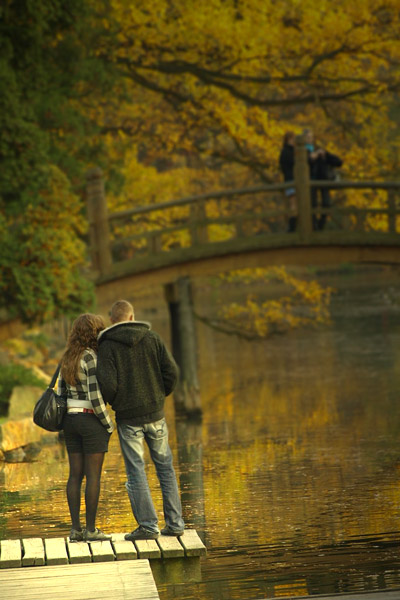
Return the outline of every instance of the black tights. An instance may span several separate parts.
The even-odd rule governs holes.
[[[90,531],[94,531],[100,488],[100,484],[101,472],[104,459],[104,453],[89,454],[73,453],[68,454],[70,469],[69,478],[67,484],[67,497],[73,529],[81,530],[80,516],[81,488],[83,477],[86,476],[85,498],[86,514],[86,528]]]

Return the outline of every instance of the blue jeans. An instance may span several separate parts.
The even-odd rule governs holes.
[[[176,531],[184,528],[181,503],[173,462],[172,453],[168,441],[168,430],[165,418],[158,421],[138,426],[134,426],[126,424],[118,424],[118,432],[122,453],[124,458],[127,476],[126,486],[134,516],[139,525],[151,532],[159,533],[158,522],[145,471],[144,452],[143,440],[145,440],[149,448],[151,457],[155,465],[162,492],[165,524]]]

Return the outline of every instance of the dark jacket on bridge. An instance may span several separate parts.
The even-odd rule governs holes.
[[[319,156],[313,161],[310,156],[312,152],[308,152],[309,159],[310,173],[310,178],[314,180],[327,180],[334,179],[334,169],[342,166],[343,162],[338,156],[325,150],[324,152],[324,156]]]
[[[126,321],[117,323],[101,332],[98,339],[97,378],[105,401],[111,405],[116,414],[117,423],[126,422],[135,426],[156,421],[164,417],[164,406],[165,396],[169,395],[174,388],[178,378],[178,367],[158,334],[150,330],[149,324],[136,321]]]
[[[280,154],[279,161],[280,168],[282,172],[284,177],[284,181],[294,181],[294,146],[289,144],[284,144]]]

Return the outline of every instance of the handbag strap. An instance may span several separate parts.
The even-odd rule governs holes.
[[[60,362],[57,367],[55,372],[49,385],[50,388],[54,388],[54,386],[55,384],[60,371],[61,366],[61,362]]]

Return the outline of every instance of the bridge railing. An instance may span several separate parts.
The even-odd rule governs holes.
[[[264,233],[274,233],[284,230],[288,215],[288,210],[282,202],[282,193],[289,184],[277,184],[277,185],[253,187],[193,196],[151,207],[143,207],[109,215],[109,223],[115,226],[114,230],[125,226],[125,230],[130,232],[127,238],[114,239],[110,246],[114,251],[134,242],[136,251],[145,250],[143,240],[149,252],[158,252],[172,248],[191,246]]]
[[[360,244],[364,238],[367,243],[382,243],[382,236],[388,240],[395,236],[399,244],[400,220],[400,207],[397,203],[400,189],[400,182],[354,181],[310,181],[305,147],[299,144],[296,148],[295,181],[291,182],[212,192],[108,214],[101,171],[95,170],[88,174],[87,195],[90,236],[93,267],[103,275],[109,273],[115,264],[135,260],[141,260],[170,252],[178,261],[180,252],[183,257],[185,249],[191,248],[193,256],[201,256],[200,249],[222,244],[241,247],[251,240],[253,245],[258,244],[278,243],[284,237],[286,246],[290,235],[291,243],[308,244],[330,238],[335,234],[356,236]],[[313,216],[321,213],[321,207],[313,207],[311,200],[311,187],[330,189],[334,194],[332,206],[323,208],[323,212],[330,217],[329,231],[313,231]],[[297,210],[290,209],[285,196],[285,190],[292,187],[296,190]],[[296,233],[287,233],[287,223],[290,216],[298,216]]]
[[[331,217],[329,231],[337,229],[344,231],[365,233],[369,235],[375,232],[379,233],[394,234],[400,232],[400,220],[397,224],[397,217],[400,213],[400,205],[398,205],[398,199],[400,188],[400,181],[379,182],[375,181],[347,181],[310,181],[310,188],[327,188],[336,192],[331,206],[322,209],[318,207],[312,208],[312,214],[323,213]]]

